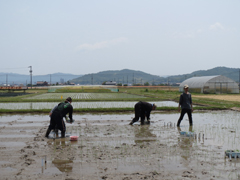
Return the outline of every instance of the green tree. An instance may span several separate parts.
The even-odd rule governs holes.
[[[149,86],[149,84],[150,83],[146,82],[145,81],[144,86]]]

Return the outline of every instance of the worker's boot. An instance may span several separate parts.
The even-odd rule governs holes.
[[[51,131],[50,129],[47,129],[47,131],[45,135],[46,138],[47,136],[47,139]]]
[[[58,129],[56,129],[54,130],[56,137],[58,137]]]
[[[145,118],[141,118],[141,125],[144,125],[145,124],[144,120],[145,122]]]
[[[150,125],[150,120],[147,120],[146,124]]]
[[[61,131],[61,138],[65,138],[65,131]]]
[[[189,132],[193,132],[193,128],[192,123],[189,127]]]
[[[132,124],[136,122],[134,118],[129,124],[130,125],[134,125]]]

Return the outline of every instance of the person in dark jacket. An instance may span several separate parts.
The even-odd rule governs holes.
[[[181,108],[181,113],[177,123],[177,127],[179,127],[182,120],[186,112],[188,115],[189,121],[189,125],[191,126],[193,125],[192,118],[192,114],[193,110],[191,94],[188,91],[189,86],[188,85],[184,85],[184,91],[180,96],[178,108],[179,112],[180,110],[180,106]]]
[[[142,126],[144,124],[145,116],[146,116],[148,123],[149,125],[150,121],[150,115],[151,111],[156,109],[157,106],[155,104],[151,104],[147,102],[138,101],[140,102],[136,103],[134,107],[135,111],[135,116],[131,122],[130,121],[130,125],[131,125],[139,120],[139,118],[141,118],[141,122]]]
[[[66,129],[65,123],[63,119],[63,117],[68,118],[66,117],[67,113],[69,115],[70,123],[74,122],[73,121],[72,117],[73,109],[72,104],[71,106],[72,100],[71,96],[70,98],[69,96],[64,102],[60,103],[55,107],[54,107],[50,113],[50,118],[51,116],[50,123],[50,124],[46,133],[45,137],[48,137],[51,131],[57,127],[61,132],[61,137],[65,137],[65,133]]]

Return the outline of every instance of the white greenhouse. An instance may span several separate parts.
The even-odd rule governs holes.
[[[237,83],[231,79],[221,75],[216,75],[218,76],[210,76],[194,77],[187,79],[180,84],[179,87],[179,91],[181,92],[185,91],[183,89],[185,84],[187,84],[189,87],[189,92],[206,93],[217,93],[215,94],[224,93],[239,93],[239,87]]]

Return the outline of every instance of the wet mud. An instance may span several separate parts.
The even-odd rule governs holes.
[[[206,112],[193,112],[193,119],[194,126],[190,129],[188,125],[187,115],[182,122],[180,128],[175,127],[179,115],[178,113],[166,114],[153,113],[151,116],[151,125],[140,125],[138,122],[133,125],[128,125],[134,114],[86,114],[78,115],[74,114],[75,124],[66,124],[67,128],[67,133],[65,138],[61,138],[61,133],[57,136],[52,132],[49,138],[44,137],[49,123],[49,119],[47,115],[1,115],[0,120],[0,169],[1,179],[116,179],[227,179],[236,179],[240,178],[240,158],[234,158],[230,159],[224,156],[225,150],[231,149],[236,150],[240,149],[239,141],[240,133],[240,113],[235,111],[210,111]],[[194,132],[197,136],[189,137],[180,135],[181,131]],[[70,135],[79,136],[78,141],[70,141]]]

